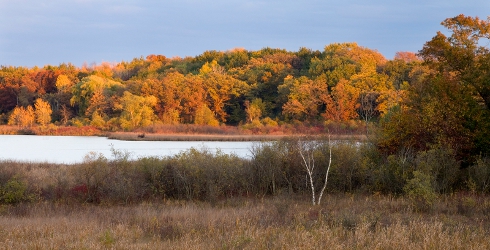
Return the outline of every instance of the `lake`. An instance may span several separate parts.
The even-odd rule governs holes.
[[[254,142],[242,142],[190,141],[128,141],[110,140],[105,137],[85,136],[44,136],[22,135],[0,135],[0,160],[14,160],[26,162],[39,162],[62,163],[68,164],[82,162],[85,155],[91,152],[101,153],[109,159],[112,159],[111,148],[125,152],[130,152],[132,159],[148,156],[171,156],[193,147],[198,149],[205,147],[214,152],[218,149],[227,154],[233,153],[243,158],[250,158],[250,149]]]

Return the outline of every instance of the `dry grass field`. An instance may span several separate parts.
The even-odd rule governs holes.
[[[71,165],[59,164],[0,161],[0,249],[490,249],[490,197],[486,188],[490,177],[489,159],[483,157],[465,172],[446,172],[436,169],[431,172],[416,171],[428,164],[438,166],[438,162],[446,160],[447,155],[437,151],[423,152],[412,165],[402,165],[394,155],[385,160],[373,152],[371,147],[362,147],[350,142],[333,144],[333,162],[327,188],[320,205],[312,205],[312,196],[307,181],[298,141],[288,140],[273,144],[267,143],[252,149],[254,153],[253,159],[242,159],[236,156],[195,149],[191,149],[171,157],[149,157],[131,161],[126,153],[114,150],[111,160],[95,152],[87,154],[83,162]],[[327,161],[325,144],[319,144],[315,149],[316,179],[323,180]],[[317,182],[317,193],[323,182]],[[454,180],[450,176],[462,176]]]
[[[437,202],[432,210],[422,212],[413,210],[409,202],[401,198],[372,195],[339,195],[326,195],[323,205],[312,206],[306,197],[296,196],[292,197],[282,196],[266,198],[245,198],[227,199],[215,202],[165,201],[132,205],[117,205],[59,204],[50,202],[1,207],[0,224],[0,249],[490,249],[490,198],[468,195],[447,197]]]

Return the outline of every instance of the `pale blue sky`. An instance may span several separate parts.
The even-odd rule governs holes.
[[[265,47],[278,48],[296,51],[302,46],[315,50],[322,50],[328,44],[338,42],[356,42],[362,46],[377,50],[390,60],[397,51],[417,51],[439,31],[445,31],[440,22],[447,18],[462,14],[486,19],[490,14],[490,0],[346,0],[340,1],[318,0],[250,0],[246,1],[230,0],[68,0],[0,0],[0,65],[29,66],[57,65],[64,62],[70,62],[77,66],[94,63],[129,61],[136,57],[152,54],[160,54],[170,57],[196,56],[207,50],[224,51],[238,47],[250,50],[258,50]]]

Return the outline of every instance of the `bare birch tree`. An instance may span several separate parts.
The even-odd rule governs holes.
[[[328,166],[325,175],[323,186],[318,196],[318,199],[316,199],[315,183],[314,177],[315,179],[315,175],[314,173],[316,165],[315,164],[315,155],[320,149],[320,145],[318,141],[312,140],[298,140],[298,150],[301,157],[303,161],[303,165],[307,173],[310,186],[312,194],[312,201],[313,205],[319,205],[321,201],[322,197],[327,185],[328,177],[329,172],[332,161],[332,152],[331,148],[330,135],[328,138],[328,145],[329,155]]]

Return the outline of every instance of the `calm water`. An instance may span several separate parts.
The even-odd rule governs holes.
[[[92,151],[104,154],[108,159],[112,159],[111,147],[117,150],[130,152],[133,159],[146,156],[170,156],[193,147],[198,149],[205,147],[212,151],[219,149],[228,154],[233,153],[244,158],[250,157],[250,148],[254,142],[210,142],[188,141],[128,141],[110,140],[104,137],[78,136],[41,136],[19,135],[0,135],[0,160],[12,159],[13,160],[33,162],[70,163],[81,162],[86,154]]]

